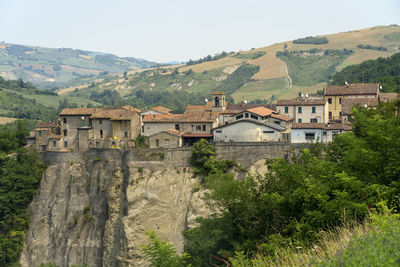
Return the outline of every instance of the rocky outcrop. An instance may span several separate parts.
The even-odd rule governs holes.
[[[86,263],[90,266],[145,266],[146,263],[141,252],[141,245],[147,243],[146,230],[155,230],[162,239],[171,242],[179,252],[183,250],[183,240],[182,231],[194,222],[195,217],[208,213],[198,191],[194,193],[198,180],[194,178],[192,168],[168,166],[155,162],[155,168],[149,168],[149,161],[143,168],[141,162],[133,160],[127,152],[102,155],[76,154],[72,156],[65,153],[57,159],[52,160],[41,182],[40,188],[30,207],[32,212],[30,227],[27,234],[24,250],[20,262],[22,266],[37,266],[43,263],[54,263],[58,266],[67,266]]]
[[[86,152],[47,152],[42,154],[43,159],[48,162],[49,166],[43,177],[37,194],[30,205],[31,221],[20,262],[22,266],[34,267],[44,263],[52,263],[64,267],[74,264],[87,264],[91,266],[147,266],[141,251],[141,245],[149,242],[145,234],[146,230],[155,230],[161,239],[172,243],[179,252],[183,251],[184,242],[182,231],[195,225],[195,217],[205,216],[209,213],[201,197],[202,193],[199,178],[195,177],[189,163],[190,149],[183,148],[172,150],[143,150],[127,151],[94,149]],[[233,159],[249,170],[252,175],[261,175],[266,171],[264,158],[284,157],[291,148],[285,144],[256,145],[240,144],[232,146],[222,144],[216,146],[219,158]],[[238,180],[244,177],[244,173],[237,173]]]

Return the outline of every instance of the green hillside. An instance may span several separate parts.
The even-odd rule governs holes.
[[[86,78],[92,78],[102,74],[121,72],[151,67],[157,63],[130,57],[123,58],[110,54],[66,48],[49,48],[29,46],[5,43],[0,43],[0,76],[7,79],[16,79],[21,78],[41,87],[49,88],[60,87],[65,87],[75,84],[79,84],[81,79]]]
[[[58,91],[62,94],[90,98],[91,92],[100,92],[106,90],[116,91],[122,99],[130,99],[130,103],[144,102],[135,98],[141,97],[139,91],[150,92],[155,95],[164,92],[176,92],[197,93],[209,97],[210,92],[217,90],[224,91],[236,102],[245,101],[266,101],[295,98],[299,92],[308,93],[315,93],[331,81],[336,73],[346,67],[361,63],[367,60],[389,57],[394,54],[400,52],[400,26],[382,26],[340,33],[314,37],[308,37],[242,52],[223,52],[213,56],[210,55],[200,59],[188,61],[186,65],[178,65],[166,67],[153,68],[120,74],[116,77],[108,76],[75,88],[73,87]]]

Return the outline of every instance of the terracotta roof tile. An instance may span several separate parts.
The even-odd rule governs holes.
[[[342,99],[342,114],[345,115],[351,115],[352,113],[352,108],[357,105],[363,106],[367,105],[367,107],[374,107],[378,106],[379,102],[379,99],[377,98],[348,98],[346,97]]]
[[[137,113],[143,112],[139,109],[128,105],[127,105],[120,107],[127,110],[138,112]]]
[[[347,86],[327,86],[325,91],[325,95],[327,96],[331,96],[338,95],[338,96],[343,95],[377,95],[379,91],[379,84],[377,83],[359,83],[357,84],[350,84]]]
[[[225,93],[220,91],[216,91],[211,94],[213,95],[225,95]]]
[[[245,110],[247,111],[255,114],[261,116],[268,116],[274,113],[276,113],[276,111],[270,109],[265,107],[254,107],[256,108],[252,108]]]
[[[308,106],[321,105],[325,105],[326,101],[327,100],[321,99],[305,99],[303,100],[278,100],[276,106]]]
[[[293,118],[277,113],[272,113],[271,116],[272,118],[276,118],[284,121],[292,121],[293,119]]]
[[[182,114],[148,114],[143,117],[143,122],[173,122],[178,121],[178,118],[184,115]]]
[[[90,115],[94,113],[97,109],[95,108],[64,108],[60,113],[59,115],[61,116],[65,116],[72,115],[70,116],[86,115]]]
[[[151,110],[159,112],[163,114],[166,114],[171,113],[172,110],[169,109],[165,107],[161,106],[155,106],[157,107],[153,107]]]
[[[291,127],[293,129],[323,129],[324,127],[324,123],[293,123]]]
[[[45,129],[49,129],[53,127],[56,127],[58,124],[55,122],[38,122],[36,125],[36,129],[40,129],[38,128]]]
[[[380,93],[379,97],[380,101],[384,101],[384,102],[393,100],[397,99],[398,95],[397,93]]]
[[[259,107],[265,107],[274,110],[276,110],[276,105],[274,104],[243,104],[245,103],[237,104],[232,104],[228,103],[226,111],[236,110],[237,111],[238,109],[239,112],[244,110]]]
[[[138,112],[131,110],[130,110],[123,108],[98,108],[91,116],[90,118],[95,119],[102,119],[121,120],[129,120]]]

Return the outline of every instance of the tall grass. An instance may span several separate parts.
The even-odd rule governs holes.
[[[362,223],[352,222],[328,231],[324,231],[320,233],[320,241],[314,244],[312,248],[295,247],[288,245],[281,248],[275,251],[275,255],[269,256],[258,255],[252,259],[247,258],[243,253],[237,253],[235,257],[231,260],[231,267],[295,266],[400,266],[400,224],[399,215],[386,214],[371,214],[370,219]]]

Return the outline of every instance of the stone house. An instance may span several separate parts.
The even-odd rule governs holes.
[[[86,143],[88,138],[90,140],[89,131],[92,126],[90,116],[98,109],[94,108],[66,108],[61,111],[59,115],[61,122],[63,145],[64,149],[80,149],[79,141],[81,136],[85,138],[80,143]],[[81,148],[86,146],[81,144]]]
[[[342,99],[341,117],[342,121],[347,122],[352,115],[352,108],[358,105],[363,107],[376,108],[379,104],[379,99],[377,98],[348,98],[346,97]]]
[[[328,123],[328,108],[327,101],[323,99],[314,99],[304,98],[306,99],[292,100],[278,100],[276,106],[276,110],[281,114],[293,118],[294,122],[299,123]]]
[[[348,131],[351,131],[351,125],[344,123],[293,123],[291,130],[291,143],[314,143],[318,142],[327,143],[332,141],[335,135]]]
[[[342,102],[344,98],[379,98],[380,89],[380,85],[376,83],[360,83],[356,84],[348,84],[344,86],[326,86],[325,91],[324,98],[328,103],[328,114],[329,120],[342,120]]]
[[[61,127],[60,123],[56,122],[40,122],[36,124],[35,134],[35,138],[34,142],[29,142],[34,146],[36,150],[43,152],[47,151],[51,151],[62,150],[63,148],[61,133]]]
[[[89,136],[89,146],[99,148],[122,147],[129,147],[133,145],[133,141],[140,133],[141,117],[139,113],[133,110],[121,107],[123,108],[104,108],[96,110],[90,117],[92,128],[92,132]]]
[[[170,129],[155,134],[150,136],[149,137],[149,147],[152,148],[177,148],[182,146],[183,144],[183,139],[182,137],[184,133],[178,131],[174,129]]]

